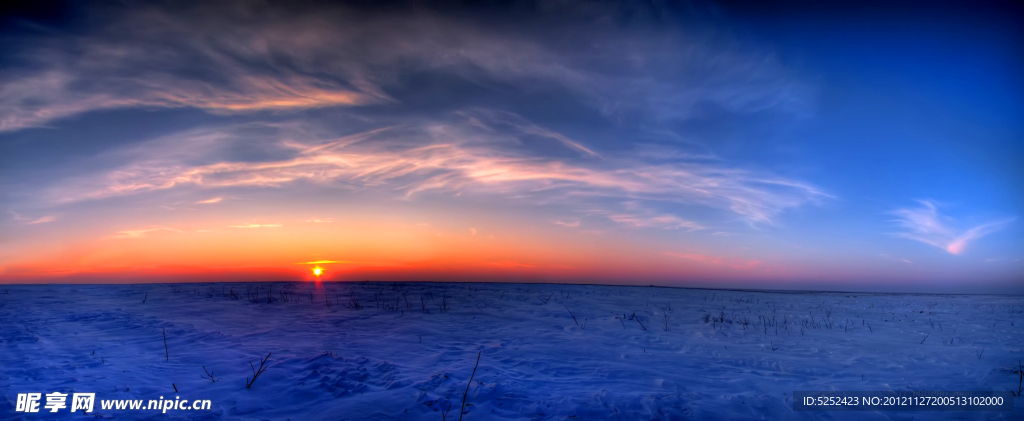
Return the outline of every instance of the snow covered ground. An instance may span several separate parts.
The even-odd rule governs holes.
[[[825,419],[1023,419],[1024,405],[1017,399],[1015,412],[793,412],[791,394],[796,390],[1018,390],[1018,360],[1024,359],[1024,301],[1023,297],[830,293],[781,293],[633,287],[508,284],[279,284],[76,285],[0,286],[0,419],[82,419],[81,413],[14,413],[18,392],[97,392],[93,416],[114,419],[351,420],[441,420],[450,404],[447,420],[456,420],[479,351],[482,357],[466,397],[465,420]],[[203,411],[120,411],[99,409],[99,399],[156,399],[161,396],[212,400],[212,409]],[[250,365],[270,353],[269,368],[247,389]],[[205,379],[204,366],[217,381]]]

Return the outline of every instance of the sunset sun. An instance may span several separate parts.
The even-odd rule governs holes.
[[[321,275],[322,271],[322,269],[318,266],[312,270],[315,276],[319,277]]]

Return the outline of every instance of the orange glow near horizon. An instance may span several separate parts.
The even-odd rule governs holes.
[[[221,200],[199,214],[183,212],[180,217],[155,218],[150,214],[132,214],[128,209],[116,219],[106,214],[80,215],[78,220],[62,219],[42,225],[27,225],[18,229],[38,233],[19,247],[5,250],[0,261],[0,283],[75,282],[138,282],[280,280],[354,281],[371,280],[470,280],[608,282],[644,284],[651,280],[774,279],[800,274],[771,256],[747,256],[733,250],[681,245],[679,238],[652,238],[645,231],[606,227],[585,228],[558,224],[558,217],[526,215],[498,209],[474,214],[424,209],[405,202],[390,204],[388,208],[347,209],[316,203],[297,214],[290,210],[254,212],[244,204]]]
[[[262,280],[273,274],[284,279],[302,279],[304,274],[311,274],[318,280],[333,281],[374,279],[534,279],[551,281],[597,277],[713,277],[717,265],[737,273],[735,259],[697,261],[666,255],[657,244],[634,241],[601,244],[601,233],[589,233],[557,226],[528,229],[483,221],[469,223],[433,218],[429,224],[416,219],[362,216],[355,222],[316,223],[283,216],[258,221],[256,228],[238,228],[230,220],[198,223],[195,219],[159,229],[146,224],[126,235],[121,227],[107,229],[108,233],[76,232],[77,227],[57,234],[66,239],[75,238],[75,242],[55,242],[45,238],[9,253],[0,268],[0,282],[73,282],[77,279],[146,279],[150,277],[214,280],[247,276]],[[97,225],[82,224],[90,230]]]

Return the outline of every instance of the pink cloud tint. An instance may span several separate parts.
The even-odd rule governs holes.
[[[914,240],[940,248],[953,255],[958,255],[964,252],[970,243],[1004,228],[1016,219],[1015,217],[987,222],[964,230],[955,228],[955,220],[939,214],[937,205],[933,201],[919,200],[921,206],[916,208],[902,208],[891,212],[899,218],[895,221],[905,231],[894,234],[898,237]]]

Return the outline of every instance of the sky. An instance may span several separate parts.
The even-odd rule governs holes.
[[[0,14],[0,250],[0,283],[313,280],[316,266],[323,280],[561,282],[732,288],[993,293],[1024,293],[1024,40],[1021,7],[1009,1],[978,4],[837,2],[566,2],[351,2],[45,2],[8,6]]]

